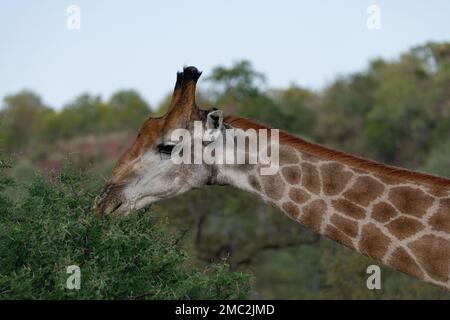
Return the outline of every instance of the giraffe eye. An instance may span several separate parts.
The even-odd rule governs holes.
[[[175,145],[173,144],[159,144],[157,147],[159,152],[162,154],[172,155],[171,154],[173,149]]]

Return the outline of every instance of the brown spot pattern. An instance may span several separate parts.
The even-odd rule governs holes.
[[[393,187],[389,193],[389,199],[392,204],[400,211],[405,214],[412,215],[417,217],[421,217],[425,214],[427,209],[431,206],[433,202],[433,198],[427,195],[419,189],[407,187]]]
[[[355,173],[362,174],[367,174],[367,171],[364,171],[360,169],[352,167],[352,169]]]
[[[325,194],[330,195],[335,195],[342,191],[348,183],[352,176],[352,173],[348,172],[349,171],[344,171],[344,166],[338,163],[332,163],[321,165],[323,189]]]
[[[413,235],[421,230],[425,228],[423,224],[416,220],[406,217],[402,216],[394,220],[386,225],[387,229],[398,239],[402,240]]]
[[[293,185],[299,184],[301,179],[301,172],[299,167],[297,166],[290,166],[282,168],[282,173],[287,182]]]
[[[297,188],[292,188],[289,192],[289,197],[295,202],[299,204],[303,203],[310,199],[310,195],[301,189]]]
[[[358,231],[358,227],[357,223],[344,217],[335,214],[331,217],[330,221],[334,224],[334,226],[344,233],[352,238],[356,236]]]
[[[440,281],[447,282],[449,277],[450,259],[450,242],[441,238],[431,235],[426,235],[408,245],[413,251],[414,254],[420,264],[425,270],[429,276],[436,280]]]
[[[280,146],[279,151],[279,162],[280,166],[283,166],[289,164],[296,164],[299,162],[299,158],[295,150],[292,149],[284,146]]]
[[[285,211],[287,215],[293,219],[297,219],[299,214],[299,210],[297,206],[292,202],[285,202],[284,204],[283,202],[282,209]]]
[[[331,225],[328,225],[325,230],[325,233],[329,238],[350,248],[354,248],[353,244],[351,239],[341,231]]]
[[[450,233],[450,198],[448,199],[443,199],[440,201],[440,205],[438,211],[430,218],[429,222],[432,229],[439,231],[443,231],[449,233]]]
[[[388,176],[383,175],[379,174],[381,175],[375,175],[375,177],[382,181],[384,183],[388,185],[394,185],[399,183],[399,181],[398,180]]]
[[[439,197],[443,197],[447,195],[448,193],[448,191],[446,189],[438,187],[430,187],[428,190],[428,192],[434,196]]]
[[[387,222],[393,218],[397,215],[397,213],[394,207],[389,204],[385,202],[381,202],[377,204],[373,207],[372,215],[371,213],[372,218],[382,223],[383,223]]]
[[[320,182],[319,175],[318,171],[315,166],[312,165],[307,163],[302,163],[301,167],[302,169],[302,185],[311,192],[316,194],[320,193]]]
[[[362,230],[361,239],[359,243],[359,247],[362,253],[367,255],[372,258],[376,259],[381,260],[387,251],[390,240],[387,236],[383,234],[381,230],[371,223],[365,225]]]
[[[388,262],[389,265],[398,270],[406,273],[413,276],[418,277],[422,277],[423,273],[412,257],[408,254],[406,250],[400,247],[393,252],[393,253]]]
[[[383,185],[372,178],[368,177],[359,177],[356,182],[352,187],[352,188],[344,193],[344,196],[351,201],[361,205],[366,206],[372,201],[381,195],[384,189]]]
[[[315,156],[311,155],[307,153],[302,153],[302,156],[301,156],[303,160],[311,162],[318,162],[319,159]]]
[[[285,186],[279,173],[278,173],[274,175],[262,175],[261,178],[264,191],[267,196],[275,200],[278,200],[282,198],[285,187]]]
[[[339,200],[334,200],[332,203],[333,207],[338,211],[356,219],[361,219],[365,217],[365,210],[362,208],[356,205],[345,199],[337,199]]]
[[[325,213],[326,209],[326,203],[322,200],[315,200],[309,204],[302,209],[302,214],[299,219],[304,225],[313,229],[317,231],[320,229],[322,218]]]

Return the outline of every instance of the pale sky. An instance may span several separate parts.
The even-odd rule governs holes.
[[[392,59],[413,46],[429,41],[450,41],[450,0],[413,1],[400,0],[378,1],[355,0],[337,1],[248,1],[239,0],[223,1],[157,1],[39,0],[3,0],[0,5],[0,98],[25,88],[33,90],[41,96],[46,104],[58,108],[85,92],[102,95],[105,99],[118,89],[135,89],[154,107],[173,88],[176,72],[184,65],[195,65],[207,75],[215,65],[230,65],[234,60],[249,59],[256,69],[266,74],[271,88],[285,87],[292,83],[318,90],[338,76],[363,70],[370,59],[377,57]],[[66,27],[67,7],[72,4],[81,7],[81,29],[71,31]],[[367,28],[367,6],[377,4],[381,10],[381,29],[374,31]]]

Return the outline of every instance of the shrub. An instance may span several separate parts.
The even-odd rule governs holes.
[[[213,299],[246,298],[250,288],[248,276],[230,271],[225,263],[202,269],[189,265],[187,253],[178,245],[175,237],[167,231],[163,224],[155,222],[151,214],[141,211],[122,219],[99,219],[92,212],[91,208],[95,192],[87,188],[87,177],[66,169],[55,181],[49,182],[37,174],[21,199],[13,203],[0,195],[0,299]],[[81,270],[81,290],[70,290],[66,288],[66,282],[69,275],[66,268],[71,265],[78,265]],[[11,186],[11,181],[3,172],[0,177],[0,190]]]

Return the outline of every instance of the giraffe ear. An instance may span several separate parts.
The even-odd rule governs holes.
[[[223,127],[223,112],[220,110],[212,110],[207,113],[206,125],[206,129],[211,130],[221,130]]]

